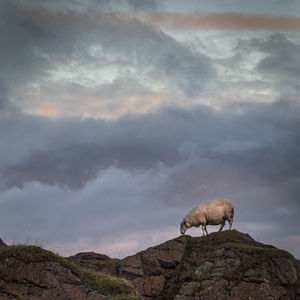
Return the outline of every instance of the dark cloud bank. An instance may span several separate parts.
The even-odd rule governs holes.
[[[0,27],[1,40],[7,41],[0,48],[0,189],[0,236],[3,240],[22,242],[39,240],[49,246],[52,242],[69,243],[88,237],[94,241],[112,237],[117,240],[127,235],[138,233],[142,235],[136,248],[140,249],[151,245],[149,234],[172,229],[177,235],[179,221],[191,206],[219,197],[232,199],[236,208],[235,228],[248,232],[261,240],[271,242],[300,256],[299,212],[300,174],[299,148],[300,144],[300,108],[297,102],[299,91],[298,77],[300,64],[299,47],[282,35],[273,35],[264,40],[252,40],[243,45],[250,52],[258,49],[266,54],[255,69],[267,79],[271,89],[278,89],[279,99],[272,103],[226,105],[227,109],[215,110],[203,105],[195,105],[189,109],[177,106],[161,108],[145,114],[127,115],[109,121],[101,119],[61,118],[51,119],[23,113],[18,99],[11,97],[10,92],[15,87],[25,90],[34,83],[53,91],[57,85],[51,85],[51,72],[55,67],[73,62],[92,65],[100,62],[134,68],[131,85],[140,81],[141,74],[154,85],[161,82],[168,91],[180,91],[191,100],[200,95],[208,81],[216,78],[213,62],[203,55],[198,54],[166,34],[133,19],[125,20],[114,14],[85,18],[78,12],[63,10],[58,12],[17,5],[17,1],[0,3],[0,16],[6,26]],[[104,55],[95,57],[89,54],[87,45],[101,45]],[[119,79],[98,92],[113,96]],[[149,1],[144,1],[144,10],[154,10]],[[128,1],[137,9],[141,9],[138,1]],[[61,89],[70,88],[68,81]]]
[[[298,235],[300,209],[298,199],[300,183],[299,177],[300,163],[298,152],[300,144],[299,105],[288,101],[279,101],[271,104],[246,104],[240,112],[226,111],[216,111],[204,106],[196,106],[192,109],[167,108],[139,116],[130,115],[111,121],[88,119],[82,120],[75,118],[54,120],[22,114],[11,117],[2,117],[0,128],[2,140],[0,148],[1,159],[1,234],[3,238],[19,240],[27,236],[32,239],[71,241],[86,235],[95,239],[105,236],[121,236],[130,232],[157,231],[161,228],[173,226],[177,228],[180,219],[192,205],[219,197],[226,197],[232,200],[236,207],[236,228],[248,231],[257,237],[279,243],[278,239]],[[299,248],[284,243],[282,247],[290,247],[299,257]],[[149,246],[146,242],[139,247]]]

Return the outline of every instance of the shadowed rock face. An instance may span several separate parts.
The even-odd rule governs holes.
[[[97,300],[113,299],[124,300],[126,299],[135,300],[141,299],[136,294],[131,284],[126,280],[84,268],[60,256],[36,246],[23,246],[25,245],[12,246],[0,245],[0,300],[12,299],[25,300]],[[94,254],[88,254],[89,259],[96,259],[111,260],[107,256]],[[76,257],[76,259],[82,259],[82,254]],[[87,255],[83,255],[86,259]]]
[[[286,300],[300,299],[300,262],[287,252],[255,241],[249,235],[234,230],[215,233],[202,237],[192,237],[185,235],[125,258],[117,262],[114,275],[119,275],[131,281],[137,292],[146,300],[155,299],[165,299],[184,300],[201,299],[205,300],[222,299],[234,300],[247,299],[263,299]]]
[[[0,247],[6,247],[7,245],[2,241],[4,240],[0,239]]]
[[[83,286],[83,282],[81,280],[71,273],[71,271],[57,263],[52,261],[35,263],[26,263],[11,256],[1,263],[0,270],[1,274],[5,274],[5,277],[0,280],[0,299],[15,299],[30,300],[37,299],[41,300],[58,299],[75,299],[98,300],[103,300],[108,298]]]

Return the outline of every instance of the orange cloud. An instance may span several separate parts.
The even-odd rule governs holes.
[[[174,103],[180,104],[182,100],[181,98],[175,99],[165,92],[154,92],[147,95],[141,94],[142,95],[137,94],[125,97],[106,98],[92,93],[86,93],[66,94],[62,93],[57,96],[58,99],[55,103],[51,94],[29,92],[26,96],[31,99],[30,106],[24,107],[24,111],[31,114],[39,115],[49,117],[59,117],[64,115],[71,116],[78,116],[108,118],[116,118],[126,114],[143,114],[162,106]]]
[[[161,25],[177,29],[191,29],[212,28],[243,29],[260,29],[283,30],[296,30],[300,29],[300,18],[287,16],[279,16],[248,14],[231,13],[221,14],[199,14],[201,13],[193,14],[167,13],[156,13],[149,15],[148,22],[153,25]]]
[[[27,110],[24,111],[27,111],[29,113],[39,115],[50,117],[54,117],[59,115],[63,109],[61,105],[57,103],[41,103],[41,104],[33,108],[31,108]]]

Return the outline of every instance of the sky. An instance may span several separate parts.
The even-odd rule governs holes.
[[[257,240],[289,251],[300,259],[300,96],[300,1],[292,0],[212,1],[148,0],[8,0],[0,3],[0,237],[7,243],[37,244],[65,256],[84,251],[94,251],[114,257],[123,257],[178,236],[180,221],[193,206],[219,198],[229,198],[236,208],[233,228],[249,234]],[[198,227],[186,232],[194,237],[202,234]],[[216,231],[219,227],[209,226],[208,232]]]

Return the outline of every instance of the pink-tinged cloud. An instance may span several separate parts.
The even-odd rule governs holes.
[[[65,115],[71,116],[82,115],[86,117],[115,118],[119,117],[125,114],[141,114],[149,112],[163,106],[171,103],[176,104],[180,104],[182,100],[180,98],[176,99],[163,92],[155,92],[144,95],[135,94],[125,97],[107,98],[92,94],[78,92],[77,94],[59,94],[59,102],[54,102],[51,99],[52,95],[39,93],[28,93],[32,100],[30,105],[24,108],[24,112],[31,114],[49,117],[59,117]]]
[[[110,256],[114,258],[123,258],[127,256],[132,255],[147,248],[161,243],[167,240],[175,238],[179,235],[178,227],[170,227],[172,228],[167,228],[158,232],[151,232],[147,231],[130,233],[119,236],[104,237],[99,239],[98,241],[90,237],[81,237],[72,242],[66,242],[54,241],[46,244],[45,247],[51,251],[59,253],[60,255],[67,256],[73,255],[80,252],[85,252],[92,251]]]
[[[205,29],[209,28],[216,29],[222,28],[233,29],[258,29],[281,30],[296,30],[300,29],[300,18],[288,16],[275,16],[267,15],[245,14],[234,13],[218,14],[202,14],[198,13],[192,14],[168,13],[155,13],[148,16],[148,22],[153,25],[160,25],[170,27],[176,29]]]

